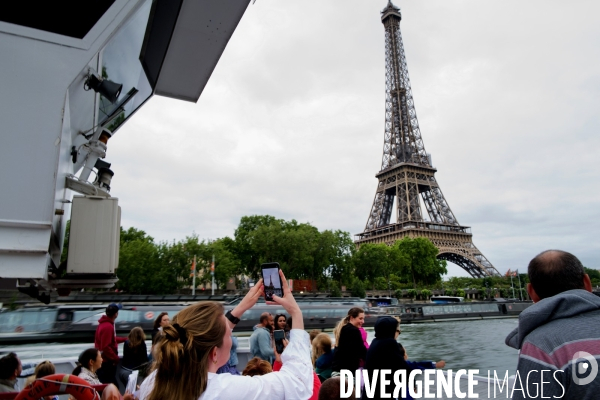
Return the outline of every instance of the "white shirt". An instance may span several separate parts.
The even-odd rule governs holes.
[[[313,374],[313,369],[310,357],[310,345],[309,336],[306,331],[298,329],[291,329],[289,344],[281,355],[282,367],[280,371],[269,373],[265,375],[252,377],[231,375],[227,373],[223,374],[208,373],[208,380],[205,392],[200,396],[199,400],[233,399],[262,400],[308,400],[312,395],[314,381]],[[140,390],[139,400],[146,400],[153,388],[156,372],[154,370],[141,385]]]

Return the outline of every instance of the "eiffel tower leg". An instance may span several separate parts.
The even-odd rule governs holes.
[[[366,225],[365,230],[369,230],[381,227],[385,225],[389,224],[393,205],[393,195],[386,194],[384,187],[384,183],[380,180],[375,196],[371,211]]]
[[[470,239],[467,241],[462,241],[443,239],[432,239],[432,241],[439,251],[437,258],[448,261],[460,266],[474,278],[479,278],[487,276],[500,276],[500,274],[480,251],[476,247]]]

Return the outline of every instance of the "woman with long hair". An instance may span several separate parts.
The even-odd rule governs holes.
[[[27,386],[31,383],[37,379],[45,377],[51,375],[55,374],[55,367],[53,363],[47,360],[40,363],[35,367],[34,374],[28,378],[27,378],[25,382],[25,386]],[[49,396],[45,396],[40,400],[57,400],[59,399],[58,395],[53,395]]]
[[[122,366],[131,370],[136,369],[143,365],[148,363],[147,347],[145,341],[146,337],[142,327],[134,327],[129,333],[127,341],[124,343],[123,352]]]
[[[357,307],[353,307],[348,311],[348,315],[338,324],[339,330],[339,335],[336,339],[336,349],[333,356],[332,371],[332,376],[338,376],[340,370],[345,369],[352,371],[356,371],[360,366],[361,360],[364,362],[367,350],[364,345],[362,337],[359,329],[364,323],[364,309]]]
[[[102,365],[102,357],[100,351],[95,348],[90,348],[83,351],[79,356],[77,366],[72,372],[72,374],[81,378],[92,385],[98,385],[102,384],[98,378],[96,372]]]
[[[287,319],[287,318],[285,314],[277,314],[274,319],[275,328],[273,329],[278,330],[284,330],[285,337],[288,341],[289,339],[290,329],[292,329],[288,326]]]
[[[274,303],[280,305],[295,319],[289,343],[281,356],[283,365],[280,371],[261,376],[250,377],[214,373],[229,360],[232,339],[230,333],[244,313],[254,305],[260,296],[264,296],[264,285],[260,279],[236,307],[224,315],[224,306],[215,302],[207,302],[197,303],[182,310],[173,318],[172,324],[163,328],[164,333],[156,344],[154,370],[142,384],[140,390],[139,400],[163,400],[262,399],[306,399],[311,396],[313,385],[313,373],[311,365],[308,335],[304,330],[302,313],[289,288],[284,275],[280,270],[280,275],[283,286],[283,297],[273,296]]]
[[[161,312],[155,320],[154,322],[153,329],[151,335],[151,339],[153,340],[157,333],[162,330],[165,326],[170,324],[170,318],[167,312]]]

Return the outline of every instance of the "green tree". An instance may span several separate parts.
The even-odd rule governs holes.
[[[342,294],[340,289],[338,285],[337,287],[337,282],[334,282],[330,290],[330,296],[333,297],[342,297]]]
[[[373,284],[373,290],[375,287],[377,278],[383,277],[385,284],[385,288],[387,288],[387,283],[391,275],[401,268],[397,260],[397,255],[390,247],[385,244],[363,244],[356,252],[354,259],[355,273],[358,278],[364,280],[370,280]]]
[[[334,239],[334,250],[330,255],[328,269],[327,273],[341,285],[344,282],[350,282],[352,274],[352,270],[353,266],[352,259],[356,251],[356,246],[351,237],[349,232],[338,230],[332,232]]]
[[[211,266],[213,254],[215,258],[215,268],[214,273],[215,283],[218,288],[225,289],[226,285],[230,278],[235,278],[237,287],[237,276],[242,274],[242,269],[241,264],[237,256],[230,250],[232,247],[231,238],[226,237],[210,241],[201,241],[199,254],[197,258],[197,266],[200,278],[200,283],[208,283],[212,281],[210,267]]]
[[[246,216],[242,217],[238,226],[234,233],[234,246],[233,251],[236,255],[244,269],[244,272],[255,279],[259,278],[261,272],[260,269],[261,259],[260,254],[253,241],[254,237],[254,232],[261,227],[268,226],[278,220],[274,217],[269,215],[255,215],[251,216]]]
[[[398,253],[397,257],[403,260],[403,274],[412,280],[414,290],[417,286],[417,281],[426,284],[431,284],[441,279],[441,275],[447,273],[446,261],[437,259],[438,250],[429,239],[420,237],[414,238],[405,237],[401,240],[396,242],[393,246]]]
[[[118,274],[119,280],[116,287],[132,293],[147,294],[168,294],[173,293],[183,285],[177,278],[177,270],[164,262],[165,245],[156,245],[153,238],[147,235],[144,231],[133,228],[126,230],[121,229],[121,235]]]
[[[357,278],[354,278],[350,290],[351,288],[351,295],[354,297],[364,298],[366,295],[365,288],[361,280]]]

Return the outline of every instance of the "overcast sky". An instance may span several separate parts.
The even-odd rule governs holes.
[[[243,215],[263,214],[310,223],[320,229],[342,229],[354,235],[363,231],[375,192],[383,147],[385,75],[384,30],[379,17],[388,0],[257,0],[245,13],[197,104],[154,96],[109,142],[107,161],[112,162],[115,173],[111,193],[121,201],[123,226],[140,228],[158,240],[180,240],[194,232],[206,239],[231,236]],[[418,119],[427,152],[431,153],[441,190],[461,225],[471,226],[475,244],[500,272],[519,268],[523,273],[530,259],[544,249],[557,248],[575,253],[587,267],[598,268],[600,210],[599,167],[600,128],[600,1],[453,1],[395,1],[402,13],[401,29]],[[467,275],[460,267],[449,266],[449,275]]]

